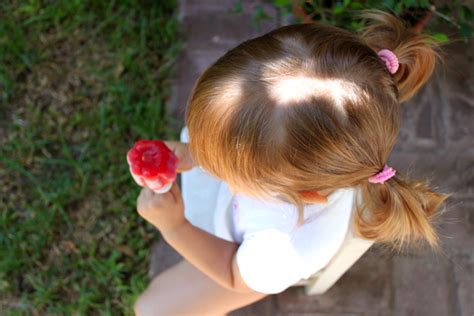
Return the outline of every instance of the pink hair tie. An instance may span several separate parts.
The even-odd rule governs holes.
[[[368,181],[371,183],[379,183],[383,184],[386,181],[391,178],[395,175],[396,171],[387,165],[385,165],[382,171],[379,172],[373,176],[369,177]]]
[[[383,49],[378,52],[378,54],[379,58],[383,60],[387,68],[391,74],[392,74],[396,73],[399,67],[399,62],[397,56],[391,51],[387,49]]]

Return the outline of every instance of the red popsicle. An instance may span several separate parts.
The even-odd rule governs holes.
[[[168,148],[164,142],[157,140],[138,140],[135,144],[127,153],[127,160],[131,174],[135,181],[141,186],[148,187],[156,193],[165,193],[171,188],[172,184],[176,177],[176,170],[178,159],[176,155]]]

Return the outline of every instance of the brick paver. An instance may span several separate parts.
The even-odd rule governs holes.
[[[455,315],[474,316],[474,278],[473,274],[474,254],[474,107],[473,95],[474,79],[473,73],[474,44],[457,43],[445,46],[446,64],[438,69],[430,82],[404,107],[402,128],[399,139],[389,161],[396,169],[409,174],[413,178],[428,179],[442,191],[453,193],[439,228],[444,249],[442,255],[436,256],[429,251],[411,251],[396,256],[379,245],[374,245],[326,294],[318,296],[306,296],[301,287],[293,287],[282,293],[270,296],[252,305],[233,312],[231,316],[244,315],[342,316],[357,315],[414,315]],[[177,73],[174,81],[173,94],[167,105],[170,113],[177,118],[182,127],[186,103],[195,80],[209,65],[231,48],[243,41],[255,37],[281,25],[277,11],[261,0],[242,0],[244,12],[237,15],[230,13],[234,6],[234,1],[207,0],[181,0],[179,9],[183,39],[187,40],[185,47],[177,62]],[[181,256],[161,240],[153,247],[150,274],[155,275],[180,260]],[[249,25],[255,7],[263,3],[267,13],[276,18],[264,23],[259,33]]]

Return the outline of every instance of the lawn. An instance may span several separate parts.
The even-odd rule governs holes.
[[[177,37],[177,1],[131,0],[106,1],[98,0],[14,1],[0,1],[0,190],[0,314],[13,315],[130,315],[134,299],[147,285],[148,254],[151,243],[159,237],[159,233],[138,216],[135,209],[139,188],[130,176],[126,160],[126,152],[137,139],[177,139],[177,132],[169,128],[173,123],[166,113],[164,104],[170,96],[170,80],[175,70],[175,58],[183,44]]]

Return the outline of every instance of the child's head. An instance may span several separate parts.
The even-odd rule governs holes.
[[[303,203],[301,192],[329,190],[347,187],[361,187],[365,203],[355,215],[355,227],[362,236],[399,245],[422,236],[433,246],[437,246],[437,237],[431,225],[432,216],[444,197],[433,192],[423,184],[406,180],[399,173],[383,184],[369,184],[368,179],[384,167],[398,135],[400,122],[400,102],[409,99],[429,78],[434,68],[436,56],[432,43],[425,36],[410,33],[396,17],[380,12],[373,11],[366,14],[375,21],[359,36],[338,28],[320,24],[304,24],[281,27],[260,37],[244,42],[226,53],[201,75],[194,86],[187,110],[186,121],[189,131],[191,152],[198,163],[212,174],[224,180],[240,192],[254,196],[269,197],[275,193],[292,202],[302,211]],[[397,55],[401,66],[393,76],[376,53],[382,49],[389,49]]]

